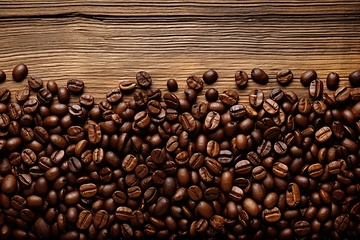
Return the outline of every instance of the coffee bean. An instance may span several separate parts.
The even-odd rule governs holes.
[[[307,236],[310,232],[311,230],[309,222],[305,221],[298,221],[296,222],[295,222],[294,226],[293,226],[295,234],[298,236]]]
[[[309,86],[311,82],[312,81],[316,79],[317,79],[317,74],[315,70],[308,70],[301,74],[300,79],[301,84],[306,87],[310,87]]]
[[[28,69],[26,65],[22,63],[17,65],[13,68],[12,74],[13,78],[16,82],[19,82],[25,79],[28,73]]]
[[[280,212],[279,208],[275,207],[271,209],[266,209],[262,212],[262,216],[265,221],[268,222],[276,222],[280,220],[281,216],[281,212]]]
[[[360,70],[357,70],[355,71],[351,73],[350,73],[348,78],[351,85],[355,87],[360,87]]]
[[[67,87],[70,92],[76,94],[78,94],[82,92],[84,88],[84,82],[82,80],[78,79],[69,79],[67,82]]]
[[[349,88],[345,87],[340,87],[338,88],[337,88],[334,94],[335,100],[340,103],[347,101],[349,99],[350,95],[351,92]]]
[[[291,207],[297,206],[300,202],[300,190],[297,184],[295,183],[289,183],[288,188],[287,186],[286,197],[286,203]]]
[[[268,83],[269,78],[267,74],[266,75],[265,71],[259,68],[253,68],[251,72],[251,76],[254,82],[265,85],[266,84]]]
[[[334,72],[330,72],[327,76],[326,83],[328,89],[331,90],[336,90],[338,88],[339,80],[339,76],[338,74]]]
[[[4,71],[0,70],[0,83],[5,82],[6,78],[6,75]]]
[[[212,84],[216,82],[218,78],[218,75],[216,71],[212,69],[209,70],[203,73],[203,79],[206,84]]]
[[[323,174],[324,170],[321,164],[319,163],[315,163],[311,165],[308,168],[308,173],[310,176],[315,178],[321,176]]]
[[[317,141],[323,143],[327,141],[331,138],[332,134],[332,130],[327,126],[325,126],[319,129],[319,130],[315,132],[315,137]]]
[[[81,196],[87,198],[89,198],[95,196],[97,193],[97,188],[95,184],[91,183],[88,183],[81,185],[79,189],[80,193]]]
[[[186,81],[187,84],[189,88],[195,90],[197,92],[201,91],[203,87],[203,80],[201,78],[194,75],[189,77],[188,77]]]
[[[3,88],[0,88],[0,103],[4,103],[8,101],[10,99],[11,93],[9,90],[10,89],[5,88],[1,87]]]
[[[23,88],[18,90],[15,96],[16,99],[21,103],[26,102],[24,101],[28,100],[30,94],[30,90],[28,86],[26,86]]]
[[[317,99],[321,97],[323,92],[323,84],[321,80],[317,79],[316,79],[312,81],[311,82],[309,88],[309,94],[312,98]]]
[[[176,92],[178,89],[178,85],[176,80],[174,79],[169,79],[167,82],[167,89],[171,92]]]
[[[43,89],[43,82],[41,78],[37,77],[30,76],[28,79],[28,84],[29,86],[32,90],[37,91],[41,89],[42,87]]]
[[[245,88],[247,86],[248,80],[248,76],[246,72],[242,70],[240,70],[235,73],[235,81],[236,85],[240,88]]]
[[[272,168],[272,172],[278,177],[282,178],[287,176],[288,172],[288,167],[284,164],[280,162],[276,162],[276,164],[275,162]]]
[[[136,74],[136,76],[137,84],[142,88],[146,88],[150,87],[151,83],[152,83],[152,79],[149,73],[148,73],[144,71],[141,71]]]
[[[252,107],[257,108],[261,107],[264,101],[264,94],[262,90],[260,89],[254,89],[256,90],[252,90],[249,95],[249,103],[250,103]]]
[[[291,83],[293,79],[293,74],[291,70],[289,69],[283,69],[285,70],[280,70],[276,75],[277,80],[281,85],[285,86]]]

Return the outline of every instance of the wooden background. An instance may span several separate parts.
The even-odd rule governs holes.
[[[270,83],[262,88],[269,89],[279,86],[275,79],[276,71],[285,68],[293,69],[296,80],[287,88],[305,96],[308,92],[300,84],[298,79],[301,73],[309,69],[315,69],[320,79],[324,80],[330,71],[337,71],[341,77],[341,85],[349,85],[347,78],[350,72],[360,68],[360,1],[328,0],[315,1],[311,0],[225,1],[201,0],[146,1],[134,0],[121,1],[95,0],[45,0],[19,0],[15,1],[0,0],[0,68],[7,73],[7,81],[1,85],[16,91],[27,82],[16,83],[12,80],[11,73],[13,67],[21,61],[29,66],[29,75],[42,77],[43,80],[56,80],[63,86],[70,77],[82,78],[86,84],[86,92],[94,95],[98,100],[104,97],[106,92],[116,87],[121,80],[134,79],[138,70],[144,70],[150,73],[156,86],[164,90],[167,79],[172,78],[178,80],[180,89],[184,89],[186,78],[191,75],[200,75],[209,68],[217,70],[220,78],[214,86],[221,90],[235,88],[234,73],[241,68],[250,74],[252,68],[259,67],[265,70],[271,78]],[[250,81],[247,90],[241,90],[241,101],[246,101],[248,91],[260,86]]]

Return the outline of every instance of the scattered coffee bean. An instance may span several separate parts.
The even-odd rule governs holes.
[[[203,73],[203,79],[206,84],[212,84],[216,82],[218,78],[218,75],[216,71],[212,69],[209,70]]]
[[[317,79],[317,74],[315,70],[308,70],[301,74],[300,79],[301,84],[306,87],[309,87],[310,83],[314,80]]]
[[[326,83],[328,89],[331,90],[336,90],[338,87],[339,83],[340,79],[339,81],[339,76],[338,74],[334,72],[330,72],[327,76]]]
[[[269,78],[267,74],[266,75],[265,71],[259,68],[253,68],[251,72],[251,76],[254,82],[264,85],[268,83]]]
[[[242,70],[240,70],[235,73],[235,82],[238,87],[242,89],[246,87],[248,83],[248,78],[249,80],[248,76],[246,72]]]
[[[176,80],[174,79],[169,79],[167,82],[167,89],[171,92],[176,92],[178,89],[178,85]]]
[[[292,82],[293,78],[293,74],[291,70],[289,69],[283,69],[285,70],[280,70],[276,75],[277,80],[280,84],[284,86],[288,85]]]
[[[355,71],[351,73],[350,73],[348,78],[350,83],[353,87],[360,87],[360,70],[357,70]]]
[[[25,79],[28,73],[28,69],[26,65],[22,63],[17,65],[16,65],[13,70],[12,73],[13,79],[17,82],[19,82]]]
[[[5,82],[6,78],[6,75],[4,71],[0,70],[0,83]]]
[[[137,83],[140,87],[145,89],[150,87],[151,83],[152,83],[152,79],[149,73],[148,73],[144,71],[141,71],[137,73],[136,76]]]

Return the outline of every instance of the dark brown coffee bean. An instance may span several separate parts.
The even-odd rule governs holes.
[[[307,236],[311,231],[310,225],[309,222],[305,221],[298,221],[294,224],[293,228],[296,236],[301,236],[299,237]]]
[[[28,79],[28,85],[32,90],[37,91],[41,89],[42,87],[43,89],[43,82],[41,78],[37,77],[30,76]]]
[[[19,82],[25,79],[28,73],[28,69],[26,65],[22,63],[17,65],[13,68],[12,74],[13,78],[16,82]]]
[[[355,87],[360,87],[360,70],[357,70],[355,71],[351,73],[350,73],[348,78],[351,85]]]
[[[179,106],[179,100],[177,96],[172,93],[166,92],[163,96],[165,104],[169,107],[175,109],[177,109]]]
[[[97,193],[97,186],[95,184],[91,183],[88,183],[81,185],[79,189],[80,193],[81,196],[87,198],[89,198],[95,196]]]
[[[300,190],[297,184],[295,183],[289,183],[288,188],[287,186],[286,197],[286,202],[288,206],[292,207],[296,206],[300,203],[300,199],[301,195],[300,194]]]
[[[0,70],[0,83],[5,82],[6,78],[6,75],[4,71]]]
[[[250,198],[245,198],[243,201],[243,207],[246,212],[247,213],[252,216],[254,217],[258,215],[260,212],[260,210],[258,206],[254,200]]]
[[[281,129],[277,126],[272,126],[265,130],[264,134],[263,135],[264,138],[271,141],[272,140],[278,139],[281,134]]]
[[[141,71],[136,74],[136,78],[137,82],[140,87],[145,89],[146,88],[150,87],[151,83],[152,83],[152,79],[149,73],[148,73],[144,71]]]
[[[252,166],[250,162],[251,161],[245,160],[240,160],[240,161],[236,163],[235,168],[235,172],[240,175],[244,175],[252,171]]]
[[[120,89],[121,88],[116,88],[114,89],[113,89],[106,93],[106,99],[109,103],[114,104],[118,103],[122,98],[122,93]]]
[[[80,171],[82,167],[81,161],[78,158],[74,157],[70,157],[68,160],[68,166],[70,171],[75,173]]]
[[[277,88],[273,89],[270,93],[270,99],[274,100],[275,102],[279,102],[283,99],[285,94],[284,95],[284,91],[279,88]]]
[[[51,93],[48,89],[45,88],[41,88],[41,90],[40,88],[37,94],[37,98],[40,104],[43,105],[49,105],[52,101],[53,97]]]
[[[69,79],[67,82],[67,87],[70,92],[76,94],[81,94],[79,93],[83,92],[84,86],[84,82],[82,80],[78,79]]]
[[[237,103],[239,98],[239,96],[237,92],[233,90],[227,90],[220,94],[219,95],[219,99],[222,100],[220,101],[226,105],[231,106]]]
[[[216,82],[218,78],[218,75],[216,71],[212,69],[209,70],[203,73],[203,79],[206,84],[212,84]]]
[[[212,217],[213,215],[213,210],[212,206],[208,203],[204,201],[201,201],[197,204],[196,209],[197,211],[202,217],[207,219]]]
[[[255,89],[251,91],[249,95],[249,103],[250,103],[252,107],[257,108],[261,107],[264,101],[264,94],[262,90],[260,89]]]
[[[326,83],[328,89],[331,90],[336,90],[338,88],[339,80],[339,76],[338,74],[334,72],[330,72],[327,76]]]
[[[91,212],[88,210],[82,210],[79,214],[77,221],[76,226],[79,230],[85,230],[89,228],[93,221],[93,217]]]
[[[274,115],[279,112],[279,105],[273,100],[269,98],[265,100],[263,104],[263,109],[268,113],[272,115]]]
[[[311,177],[315,178],[320,176],[322,175],[324,171],[323,166],[319,163],[313,163],[315,164],[311,164],[308,168],[308,173]]]
[[[300,100],[299,98],[298,107],[297,105],[298,111],[302,114],[309,114],[312,109],[312,104],[310,100],[311,99],[305,98],[301,98]]]
[[[308,70],[301,74],[300,79],[301,84],[306,87],[310,87],[309,86],[311,82],[312,81],[316,79],[317,79],[317,73],[313,70]]]
[[[321,80],[317,79],[316,79],[312,81],[311,82],[309,86],[309,94],[312,98],[317,99],[321,97],[323,92],[323,82]]]
[[[219,126],[220,122],[220,114],[214,111],[210,111],[206,116],[204,123],[204,127],[209,130],[211,131],[216,129]]]
[[[1,187],[1,189],[3,193],[11,194],[16,191],[17,185],[17,181],[15,176],[11,174],[7,174],[2,180]]]
[[[264,140],[263,141],[257,148],[257,154],[262,157],[265,157],[269,155],[271,150],[272,150],[272,145],[270,141]]]
[[[9,89],[5,88],[1,87],[3,88],[0,88],[0,103],[4,103],[8,101],[10,99],[11,93]]]
[[[188,77],[186,81],[187,84],[189,88],[195,90],[197,92],[201,91],[203,87],[203,80],[201,78],[194,75],[189,77]]]
[[[137,165],[138,161],[136,157],[134,155],[130,154],[129,154],[123,159],[122,163],[122,167],[126,172],[130,172],[134,170]]]
[[[28,100],[30,94],[30,90],[28,86],[26,86],[23,88],[18,90],[15,96],[16,99],[21,103],[22,103]]]
[[[248,80],[248,76],[246,72],[242,70],[240,70],[235,73],[235,79],[236,85],[240,88],[245,88],[247,86]]]
[[[335,100],[340,103],[342,103],[346,101],[350,98],[350,94],[351,94],[350,88],[344,87],[341,87],[337,88],[334,94]]]
[[[198,201],[202,198],[203,194],[199,186],[193,185],[189,187],[187,191],[188,194],[190,199],[195,200],[193,201]]]
[[[263,210],[262,215],[263,219],[267,222],[275,222],[279,221],[281,217],[281,213],[278,207],[273,207],[275,208],[267,209]]]
[[[184,130],[189,132],[193,132],[195,130],[196,126],[196,122],[194,118],[190,113],[186,112],[179,116],[179,121]],[[214,117],[216,118],[215,115]]]
[[[23,162],[28,165],[32,165],[36,163],[37,159],[37,157],[35,153],[31,149],[27,148],[25,149],[21,152],[21,157]]]
[[[318,142],[323,143],[327,141],[331,138],[332,134],[332,130],[327,126],[325,126],[319,129],[319,130],[315,132],[315,137]]]
[[[267,74],[266,74],[264,70],[257,68],[253,68],[251,72],[251,76],[254,82],[265,85],[266,84],[268,83],[269,78]]]
[[[288,173],[288,166],[287,166],[284,164],[280,162],[276,162],[276,164],[275,162],[272,168],[272,171],[275,176],[282,178],[286,177]]]
[[[291,83],[293,79],[293,74],[291,70],[289,69],[283,69],[285,70],[280,70],[276,75],[277,80],[281,85],[285,86]]]

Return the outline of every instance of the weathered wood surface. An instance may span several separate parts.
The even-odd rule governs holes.
[[[301,73],[308,69],[315,69],[320,79],[324,80],[330,71],[337,71],[341,77],[340,85],[348,85],[347,77],[350,72],[360,68],[360,1],[331,0],[315,1],[311,0],[273,1],[144,1],[105,1],[101,0],[85,1],[78,0],[72,1],[27,1],[0,1],[0,68],[7,73],[7,81],[0,85],[15,90],[26,84],[12,82],[11,71],[16,64],[23,62],[28,65],[30,75],[39,76],[46,80],[55,79],[62,85],[71,77],[82,78],[86,84],[86,92],[93,94],[96,99],[103,98],[106,92],[117,86],[120,81],[135,78],[135,74],[140,70],[148,71],[152,76],[155,86],[164,89],[168,78],[178,79],[180,89],[184,89],[186,77],[194,74],[199,75],[211,67],[218,71],[220,78],[214,86],[221,90],[235,87],[234,74],[239,68],[249,73],[253,67],[259,67],[265,70],[271,78],[269,84],[260,88],[267,90],[279,86],[275,79],[276,71],[285,68],[293,69],[296,80],[287,88],[303,95],[308,93],[301,85],[298,79]],[[241,101],[246,101],[248,91],[260,86],[250,81],[247,90],[241,90]]]

